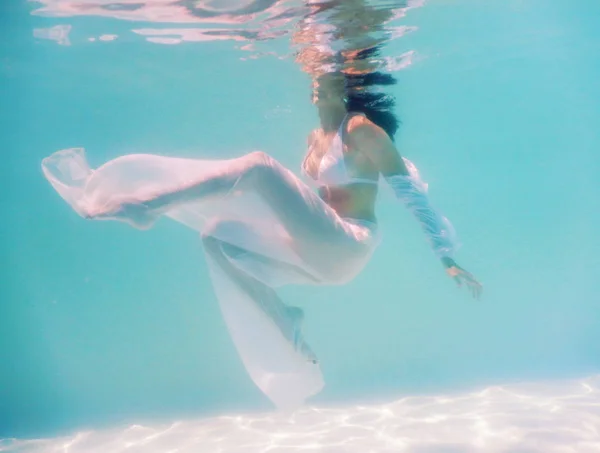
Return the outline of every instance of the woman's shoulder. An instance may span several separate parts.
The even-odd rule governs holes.
[[[348,132],[352,132],[354,130],[358,128],[373,127],[377,127],[364,113],[360,112],[348,112],[347,128]]]
[[[372,121],[364,114],[359,113],[349,118],[347,128],[348,135],[352,138],[362,142],[367,141],[375,141],[380,140],[383,138],[388,138],[387,132],[378,125]]]

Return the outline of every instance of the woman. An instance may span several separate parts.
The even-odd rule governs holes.
[[[300,334],[302,310],[282,303],[273,288],[287,284],[343,284],[355,277],[368,261],[379,241],[375,211],[379,175],[384,177],[419,220],[448,273],[460,283],[465,282],[477,297],[482,287],[470,274],[455,263],[451,255],[454,250],[449,223],[432,208],[428,201],[425,187],[411,163],[401,158],[387,132],[361,113],[348,111],[344,76],[323,75],[315,84],[314,102],[318,109],[322,127],[310,134],[308,153],[303,164],[303,173],[319,187],[318,194],[267,154],[256,152],[235,159],[218,161],[182,159],[152,155],[129,155],[112,160],[92,172],[81,149],[62,150],[45,159],[42,165],[45,175],[62,197],[82,216],[89,219],[124,221],[140,229],[150,228],[159,216],[166,215],[200,232],[216,293],[230,333],[247,370],[258,387],[279,407],[295,406],[322,389],[323,382],[318,360]]]

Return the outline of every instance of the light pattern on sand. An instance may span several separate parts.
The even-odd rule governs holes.
[[[304,408],[292,414],[269,414],[228,416],[192,421],[180,421],[164,426],[130,426],[124,429],[83,432],[70,437],[30,441],[8,440],[0,443],[0,451],[31,453],[117,453],[122,452],[167,453],[261,453],[313,452],[334,453],[385,453],[389,452],[434,453],[513,453],[596,453],[600,451],[600,375],[582,380],[533,383],[491,387],[463,394],[409,397],[385,404],[362,406]]]

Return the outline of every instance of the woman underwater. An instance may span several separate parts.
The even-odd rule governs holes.
[[[394,15],[391,10],[371,8],[361,0],[307,3],[310,11],[294,36],[295,43],[307,44],[296,59],[313,78],[313,101],[319,113],[320,126],[308,136],[308,150],[302,165],[303,180],[262,151],[227,160],[188,159],[145,154],[123,155],[92,171],[82,149],[66,149],[55,153],[42,161],[43,172],[58,193],[85,219],[124,221],[137,228],[149,229],[160,216],[167,216],[199,232],[215,292],[230,335],[246,369],[255,384],[280,408],[296,407],[324,387],[319,361],[301,334],[303,310],[282,303],[274,289],[288,284],[337,285],[349,282],[363,269],[380,241],[375,211],[379,181],[383,178],[418,221],[447,273],[460,284],[464,282],[477,298],[482,286],[452,259],[456,248],[450,223],[430,203],[426,187],[413,164],[400,156],[392,139],[398,126],[389,97],[371,90],[376,85],[390,85],[395,79],[375,71],[371,58],[378,52],[378,43],[368,36]],[[334,35],[360,44],[344,51],[332,51]],[[327,15],[327,22],[316,21],[317,16]]]
[[[62,197],[85,219],[124,221],[139,229],[150,228],[161,215],[170,217],[200,232],[213,284],[226,324],[246,369],[257,386],[279,407],[295,407],[322,389],[323,380],[318,360],[301,335],[302,310],[287,305],[278,298],[274,288],[287,284],[337,285],[349,282],[362,270],[380,241],[375,214],[376,197],[380,175],[391,187],[397,196],[416,217],[448,274],[459,283],[465,282],[475,296],[479,297],[481,285],[452,259],[455,246],[450,223],[430,205],[426,187],[413,164],[400,156],[388,133],[361,111],[361,96],[348,90],[348,77],[340,74],[324,74],[314,82],[314,100],[322,126],[309,135],[307,154],[301,167],[306,180],[318,187],[318,193],[273,158],[262,152],[255,152],[230,160],[186,159],[143,154],[127,155],[112,160],[94,170],[89,167],[82,149],[61,150],[43,160],[42,167],[46,177]]]

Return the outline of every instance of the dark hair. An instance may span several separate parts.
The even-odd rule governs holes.
[[[346,76],[346,81],[347,85],[346,92],[347,101],[346,105],[348,111],[364,113],[368,119],[386,131],[392,140],[399,127],[400,122],[393,110],[396,104],[393,97],[382,92],[372,91],[368,89],[376,85],[391,85],[396,83],[395,79],[388,74],[376,72],[360,76]]]
[[[391,74],[388,74],[378,71],[362,74],[344,74],[345,88],[347,100],[347,110],[364,113],[368,119],[386,131],[392,140],[399,127],[400,122],[393,110],[396,104],[394,97],[377,90],[375,87],[396,85],[397,81]],[[359,51],[353,58],[353,60],[365,60],[379,55],[381,47],[379,45]]]

